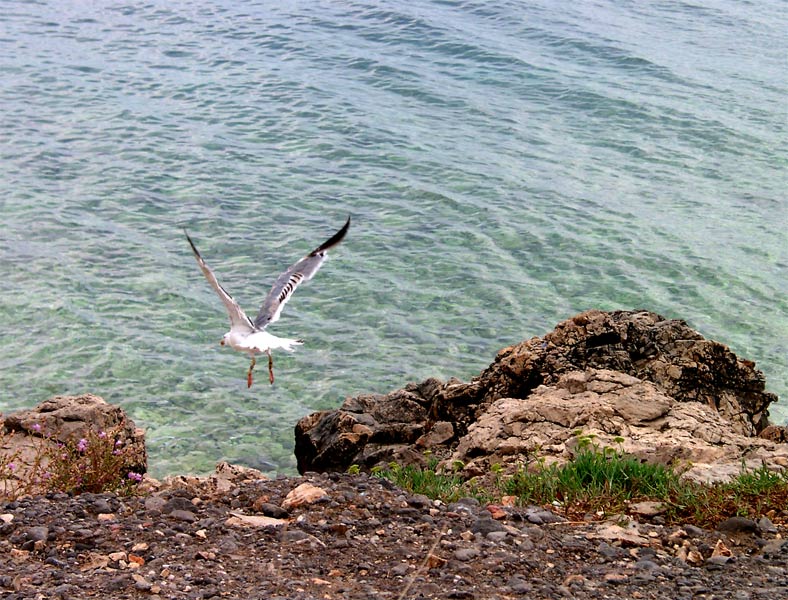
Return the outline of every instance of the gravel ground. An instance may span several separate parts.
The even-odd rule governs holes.
[[[319,599],[552,599],[559,598],[706,599],[767,600],[788,599],[788,545],[785,526],[734,518],[719,525],[723,532],[659,524],[660,517],[638,521],[566,522],[544,508],[484,506],[469,498],[447,505],[405,492],[387,481],[365,475],[311,475],[271,480],[192,479],[179,478],[134,497],[119,497],[111,494],[28,498],[0,504],[0,599],[158,598]]]

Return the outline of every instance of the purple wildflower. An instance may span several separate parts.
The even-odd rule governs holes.
[[[103,439],[107,437],[107,436],[106,432],[102,431],[100,431],[98,435],[99,438]]]
[[[142,475],[138,473],[130,471],[127,476],[129,480],[130,479],[134,481],[139,482],[142,480]]]
[[[88,440],[84,438],[83,438],[79,440],[79,441],[76,448],[80,453],[84,453],[86,451],[88,444]]]
[[[16,467],[15,463],[11,462],[7,464],[7,466],[10,471],[14,471]]]
[[[32,426],[33,431],[38,432],[42,431],[41,430],[41,425],[38,423],[34,423]]]

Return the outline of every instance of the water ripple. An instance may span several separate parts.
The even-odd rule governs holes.
[[[292,424],[307,411],[337,406],[347,394],[391,389],[428,376],[473,376],[504,346],[543,332],[580,309],[646,308],[681,319],[760,364],[773,390],[785,396],[788,314],[784,139],[786,82],[778,1],[759,4],[757,12],[731,0],[703,7],[681,2],[631,6],[607,1],[561,7],[542,1],[388,3],[385,7],[358,2],[312,6],[154,0],[96,7],[88,18],[81,3],[7,2],[0,5],[0,102],[0,193],[4,230],[0,240],[0,276],[6,285],[0,310],[0,411],[33,404],[52,394],[91,391],[122,404],[148,432],[153,473],[209,469],[223,457],[281,470],[293,470]],[[218,348],[226,326],[220,303],[199,274],[182,236],[186,226],[227,286],[252,313],[277,273],[337,227],[349,213],[355,219],[351,233],[314,282],[300,290],[275,330],[308,340],[298,354],[277,358],[277,386],[244,388],[245,358]]]

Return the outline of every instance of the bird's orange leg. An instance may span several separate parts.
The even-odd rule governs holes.
[[[256,363],[256,359],[253,355],[252,358],[250,366],[247,375],[247,386],[249,389],[252,385],[253,381],[253,377],[252,372],[254,367]]]
[[[274,381],[273,366],[273,362],[272,355],[270,349],[266,351],[266,352],[268,356],[269,376],[269,380],[271,385],[273,385]]]

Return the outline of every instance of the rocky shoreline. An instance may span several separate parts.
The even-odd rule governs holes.
[[[149,488],[143,496],[121,497],[110,494],[57,495],[13,501],[0,508],[0,598],[18,600],[34,598],[161,598],[182,599],[223,598],[283,600],[421,598],[498,600],[509,599],[593,598],[774,600],[788,597],[788,531],[766,519],[757,522],[739,518],[725,520],[713,531],[691,526],[666,526],[653,519],[639,522],[622,517],[602,522],[567,522],[543,507],[483,506],[469,498],[448,505],[402,491],[386,480],[369,475],[317,474],[270,480],[225,465],[218,475],[207,479],[179,478]]]
[[[745,463],[780,470],[788,465],[786,430],[768,423],[768,405],[775,400],[753,362],[736,357],[723,345],[703,338],[683,323],[643,311],[606,313],[591,310],[558,325],[551,333],[502,350],[488,369],[470,382],[428,380],[391,393],[349,398],[340,409],[307,415],[296,427],[296,451],[302,476],[270,479],[257,470],[221,463],[209,477],[171,477],[161,482],[145,478],[132,495],[103,493],[25,495],[0,501],[0,599],[163,598],[221,598],[290,600],[403,598],[484,600],[576,598],[771,600],[788,596],[788,507],[751,519],[722,516],[714,527],[669,524],[653,506],[631,506],[628,515],[591,514],[570,522],[553,506],[518,506],[508,497],[487,506],[470,497],[449,504],[410,493],[368,471],[378,463],[423,464],[425,449],[460,469],[466,477],[527,466],[534,456],[559,462],[572,459],[578,430],[646,461],[686,465],[686,476],[709,482],[729,477]],[[123,468],[144,472],[146,460],[143,433],[118,409],[91,395],[55,399],[3,419],[3,451],[34,464],[29,443],[59,445],[86,435],[88,427],[114,428],[113,444],[129,453]],[[42,438],[42,430],[60,435]]]

